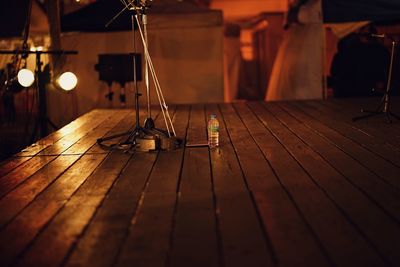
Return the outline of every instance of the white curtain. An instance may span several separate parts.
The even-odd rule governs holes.
[[[323,35],[323,26],[321,12],[321,2],[318,0],[310,0],[300,8],[298,16],[300,24],[292,24],[285,33],[274,64],[266,94],[266,101],[277,100],[314,99],[321,99],[323,96],[323,52],[324,48]]]

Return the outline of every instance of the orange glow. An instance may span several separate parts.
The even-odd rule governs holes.
[[[242,29],[240,38],[241,44],[241,48],[242,58],[247,61],[250,61],[254,59],[253,44],[253,31],[248,29]]]
[[[264,19],[259,22],[252,27],[248,29],[242,29],[240,38],[242,58],[247,61],[250,61],[255,60],[255,54],[254,50],[255,46],[254,41],[254,36],[255,32],[265,30],[268,26],[268,22]]]
[[[210,7],[213,9],[218,9],[223,11],[224,17],[226,19],[234,19],[252,17],[264,12],[282,12],[286,11],[287,7],[287,0],[212,0]]]

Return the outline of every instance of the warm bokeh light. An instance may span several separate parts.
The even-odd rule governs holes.
[[[76,87],[77,83],[77,78],[75,74],[71,72],[65,72],[60,77],[59,76],[58,83],[62,89],[68,91],[72,90]]]
[[[34,75],[32,71],[28,69],[22,69],[18,72],[18,76],[17,74],[19,84],[20,84],[24,87],[28,87],[32,85],[34,81]]]
[[[43,51],[43,47],[42,46],[38,46],[36,47],[31,47],[30,50],[33,51]]]

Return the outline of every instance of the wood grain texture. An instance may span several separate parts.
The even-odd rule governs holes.
[[[69,148],[62,152],[62,154],[82,154],[86,152],[91,147],[96,144],[97,139],[105,134],[115,127],[125,116],[129,115],[131,111],[126,110],[125,112],[118,112],[114,113],[106,119],[98,126],[91,129],[89,128],[90,131],[71,146]]]
[[[170,258],[169,263],[173,266],[218,266],[220,261],[215,210],[212,188],[212,179],[211,175],[208,148],[201,147],[199,148],[186,148],[185,150],[180,183],[178,194],[178,200],[174,222],[174,226],[172,238],[172,247],[170,251]],[[193,140],[202,140],[206,139],[206,120],[204,110],[204,106],[192,106],[187,134],[187,138]]]
[[[14,156],[0,163],[0,177],[4,176],[6,174],[14,169],[23,163],[31,159],[32,157],[27,156],[23,157],[18,157]]]
[[[311,112],[317,112],[318,116],[322,118],[327,118],[325,122],[328,122],[330,126],[334,126],[336,128],[340,131],[345,133],[347,137],[366,144],[366,145],[371,146],[371,151],[379,151],[381,156],[390,161],[398,165],[400,161],[396,158],[391,157],[394,155],[399,155],[399,150],[397,147],[390,143],[390,141],[392,134],[389,135],[383,139],[375,135],[377,133],[381,136],[381,132],[376,130],[372,132],[361,127],[359,122],[351,122],[352,115],[345,115],[333,110],[328,108],[324,105],[313,101],[307,101],[303,107],[307,109]],[[386,121],[379,120],[373,123],[375,128],[379,128],[386,124]],[[387,140],[384,139],[389,139],[389,143]],[[360,123],[366,123],[365,121]]]
[[[383,175],[379,175],[370,171],[367,167],[351,157],[347,151],[347,146],[340,149],[334,144],[328,141],[320,135],[310,129],[290,115],[275,106],[270,105],[275,111],[274,113],[294,134],[305,142],[315,151],[319,154],[340,173],[348,179],[352,184],[360,189],[377,203],[381,208],[389,213],[393,217],[400,222],[399,212],[400,208],[400,196],[398,190],[381,179]],[[386,162],[385,174],[400,177],[400,169]],[[369,151],[362,149],[359,153],[356,158],[366,158],[370,155]]]
[[[147,185],[142,195],[137,211],[132,219],[126,238],[122,246],[117,261],[117,266],[162,266],[167,262],[170,245],[170,239],[179,181],[184,152],[184,147],[174,150],[160,152],[151,172]],[[174,127],[179,138],[185,138],[189,120],[190,106],[179,106],[173,116]]]
[[[353,123],[350,118],[358,113],[358,107],[373,106],[377,98],[320,101],[256,102],[239,102],[231,104],[183,105],[174,106],[169,109],[178,137],[183,139],[182,147],[173,150],[141,153],[101,147],[96,142],[98,138],[129,132],[135,125],[135,110],[93,110],[46,137],[0,164],[0,266],[226,266],[398,266],[400,262],[400,156],[400,123],[394,120],[392,124],[387,124],[382,116]],[[216,114],[220,122],[220,147],[211,149],[206,146],[207,138],[206,124],[210,114]],[[163,117],[158,109],[153,109],[157,128],[164,128]],[[393,98],[393,111],[399,111],[399,98]],[[110,144],[123,141],[126,135],[104,142]],[[140,123],[146,118],[146,112],[140,111]]]
[[[14,190],[6,195],[0,201],[0,229],[12,218],[35,198],[60,175],[76,161],[80,157],[74,155],[72,156],[61,156],[57,158],[36,173],[29,179]]]
[[[56,158],[56,156],[44,156],[40,157],[35,157],[31,159],[20,165],[12,171],[8,173],[4,176],[0,178],[0,198],[20,184],[31,177],[35,173],[44,167],[50,162]]]
[[[40,195],[0,232],[1,247],[6,248],[1,252],[0,259],[2,263],[9,263],[15,260],[15,256],[23,252],[25,247],[31,242],[42,229],[65,204],[80,185],[81,185],[97,166],[104,156],[97,157],[85,156],[79,160],[71,167]],[[46,242],[45,247],[48,248]]]
[[[286,164],[286,170],[291,170],[296,173],[293,178],[293,174],[289,177],[281,171],[277,175],[283,180],[284,176],[288,186],[293,188],[293,196],[304,213],[306,217],[334,262],[339,265],[348,265],[383,264],[382,260],[377,256],[375,251],[365,241],[362,235],[355,229],[342,212],[336,205],[330,194],[325,194],[331,190],[339,190],[347,187],[349,191],[347,196],[357,195],[358,191],[348,184],[328,165],[317,154],[312,151],[299,140],[268,111],[268,107],[256,104],[251,106],[255,113],[296,161],[291,164]],[[373,205],[360,196],[361,201],[365,201],[366,208],[370,208]],[[369,259],[366,258],[366,254],[371,255]],[[353,204],[350,200],[348,205]],[[349,249],[343,250],[344,246]],[[324,190],[320,190],[321,185]],[[274,169],[278,172],[278,168]]]
[[[24,149],[19,153],[18,152],[17,156],[31,156],[35,155],[48,147],[52,145],[65,136],[74,132],[75,130],[84,125],[89,121],[93,119],[98,117],[102,117],[106,114],[110,114],[110,111],[105,110],[101,110],[97,109],[99,110],[94,110],[87,113],[76,119],[70,123],[58,130],[39,140],[35,143]]]
[[[351,143],[355,143],[369,151],[370,153],[361,152],[365,155],[362,160],[368,160],[368,166],[374,169],[376,173],[385,173],[389,175],[384,175],[385,180],[400,189],[400,182],[395,173],[397,172],[392,169],[398,169],[392,166],[400,167],[400,152],[398,151],[392,146],[384,141],[356,128],[353,125],[335,118],[328,114],[326,114],[315,109],[306,104],[299,106],[298,103],[290,103],[308,115],[322,123],[326,126],[325,131],[336,132],[344,136],[346,140],[345,143],[346,147]],[[340,145],[341,143],[335,140],[334,143]],[[388,165],[386,162],[393,163]],[[383,171],[385,169],[389,172]]]
[[[390,143],[400,150],[400,129],[398,124],[399,120],[394,117],[391,117],[393,123],[388,123],[387,117],[382,112],[382,114],[359,120],[353,123],[355,127],[379,138],[380,139]],[[320,102],[321,106],[320,107],[336,113],[342,117],[351,115],[351,116],[355,117],[359,115],[365,115],[366,113],[359,112],[362,110],[376,111],[376,109],[379,105],[380,101],[375,98],[361,98],[353,101],[339,101],[335,100]],[[389,105],[389,110],[395,112],[393,109],[399,109],[394,102]],[[389,130],[392,135],[386,135]],[[313,103],[318,104],[314,100]]]
[[[83,237],[79,240],[67,261],[65,266],[111,266],[117,255],[120,246],[126,233],[133,215],[137,209],[141,194],[145,187],[150,172],[157,157],[157,153],[137,153],[132,157],[115,182],[89,224],[86,229]],[[110,244],[104,247],[104,243]]]
[[[78,165],[66,176],[66,180],[59,180],[59,184],[55,184],[55,190],[49,190],[40,202],[36,201],[25,213],[20,215],[21,219],[17,220],[18,224],[13,227],[23,232],[27,232],[24,242],[31,241],[36,236],[30,251],[27,251],[18,264],[24,266],[31,264],[41,266],[52,266],[61,264],[64,259],[77,241],[95,213],[98,207],[127,162],[130,156],[120,153],[114,153],[105,158],[106,155],[89,155]],[[46,222],[49,224],[37,235],[37,231],[29,230],[22,230],[26,228],[23,222],[29,223],[28,216],[33,216],[34,213],[40,219],[31,219],[39,226],[44,227]],[[50,199],[57,199],[56,203],[41,212],[37,209],[41,207],[35,203],[52,203]],[[60,196],[59,200],[56,196]]]
[[[319,240],[304,217],[304,213],[293,200],[297,195],[302,198],[307,196],[302,196],[308,187],[303,171],[296,166],[296,164],[290,156],[256,118],[252,112],[244,105],[234,105],[240,114],[239,118],[234,109],[228,105],[223,108],[223,112],[226,119],[233,143],[236,148],[241,165],[255,199],[276,256],[276,261],[283,266],[303,266],[314,264],[321,266],[329,266],[329,260]]]
[[[270,266],[274,265],[273,254],[265,237],[261,220],[259,219],[257,211],[251,195],[248,190],[246,182],[240,167],[238,159],[225,126],[225,122],[224,118],[216,105],[211,106],[207,106],[206,114],[210,117],[210,114],[215,114],[219,118],[220,126],[220,148],[210,150],[210,158],[219,229],[221,238],[223,261],[226,266]]]

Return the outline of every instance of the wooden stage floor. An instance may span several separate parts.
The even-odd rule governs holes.
[[[4,162],[0,166],[0,266],[241,266],[400,266],[400,122],[386,123],[383,116],[352,122],[351,117],[357,115],[360,107],[376,107],[379,100],[375,99],[341,100],[267,103],[261,102],[243,102],[234,104],[175,106],[170,108],[177,134],[189,143],[206,141],[206,116],[216,113],[221,123],[219,148],[210,150],[206,147],[184,147],[171,151],[127,153],[103,150],[96,143],[96,138],[126,131],[134,125],[134,110],[95,110],[86,114]],[[391,106],[400,111],[400,99],[396,98]],[[160,115],[155,125],[162,126]]]

